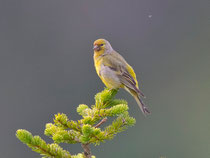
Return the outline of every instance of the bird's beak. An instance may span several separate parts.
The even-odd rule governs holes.
[[[94,51],[99,51],[100,50],[100,46],[96,45],[94,45],[93,48]]]

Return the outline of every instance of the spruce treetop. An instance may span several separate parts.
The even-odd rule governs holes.
[[[29,147],[34,151],[40,154],[44,158],[96,158],[91,153],[89,144],[100,145],[101,142],[105,142],[105,140],[109,140],[113,139],[116,134],[126,130],[129,126],[133,126],[136,122],[134,118],[129,116],[127,102],[124,100],[114,98],[118,90],[110,90],[106,89],[101,92],[95,95],[95,104],[90,107],[84,104],[80,104],[77,108],[77,113],[83,117],[79,120],[75,121],[68,118],[66,114],[60,113],[56,114],[53,123],[47,123],[44,133],[45,135],[50,137],[55,142],[51,144],[47,144],[43,139],[38,136],[34,136],[26,130],[22,129],[17,130],[16,135],[18,139]],[[73,144],[80,143],[84,151],[85,152],[74,155],[71,154],[60,146],[59,143],[64,143]],[[111,124],[107,125],[106,122],[109,117],[115,117]],[[102,128],[101,124],[104,124],[104,127]]]

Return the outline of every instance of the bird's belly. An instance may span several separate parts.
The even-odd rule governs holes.
[[[103,65],[101,67],[100,73],[99,73],[101,78],[103,82],[108,88],[113,89],[120,88],[121,84],[121,83],[117,75],[115,74],[117,73],[108,67]]]

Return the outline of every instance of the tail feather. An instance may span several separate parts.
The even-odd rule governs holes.
[[[150,111],[149,110],[143,102],[141,98],[140,97],[135,95],[134,97],[137,103],[144,115],[150,114]]]
[[[149,110],[143,102],[141,98],[140,97],[141,94],[140,94],[137,92],[125,86],[125,88],[124,86],[125,90],[127,90],[135,99],[143,114],[145,115],[150,114],[150,111]]]
[[[143,92],[139,89],[137,89],[139,94],[140,95],[144,98],[146,98],[146,97]]]

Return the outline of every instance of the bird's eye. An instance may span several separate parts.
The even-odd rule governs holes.
[[[103,44],[99,45],[101,46],[105,45]]]

